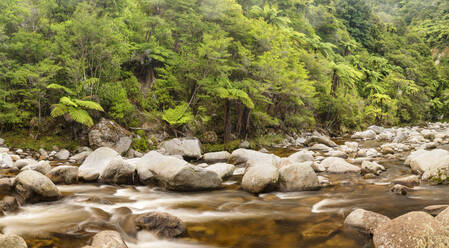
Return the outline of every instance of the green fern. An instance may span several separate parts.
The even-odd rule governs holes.
[[[163,119],[173,126],[177,126],[185,124],[191,122],[194,118],[193,114],[192,114],[188,108],[188,104],[184,102],[174,108],[171,108],[165,111],[162,117]]]
[[[69,107],[68,112],[72,119],[77,122],[81,124],[85,125],[89,127],[93,126],[94,123],[93,120],[87,111],[83,109],[79,108]]]
[[[76,94],[72,91],[72,90],[68,88],[58,84],[52,83],[47,86],[47,89],[60,89],[64,90],[67,94],[72,95]]]
[[[74,99],[73,102],[75,102],[77,105],[86,109],[88,109],[100,111],[104,111],[104,110],[101,105],[97,103],[92,101],[88,101],[76,99]]]

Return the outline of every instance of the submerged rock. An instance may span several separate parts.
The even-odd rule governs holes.
[[[413,191],[413,189],[403,185],[397,184],[393,186],[390,189],[390,191],[399,195],[405,195],[409,192]]]
[[[392,182],[394,184],[398,184],[403,185],[408,187],[412,187],[420,185],[420,180],[418,176],[414,175],[410,175],[410,176],[403,177],[394,179]]]
[[[318,190],[321,186],[317,176],[311,166],[310,162],[306,162],[304,163],[295,163],[282,167],[279,172],[280,176],[279,180],[280,184],[280,190],[287,192],[309,190]]]
[[[115,158],[120,155],[116,151],[110,148],[106,147],[101,147],[96,150],[88,155],[88,156],[83,163],[79,168],[79,177],[87,181],[93,181],[97,179],[109,163],[109,162]]]
[[[14,181],[14,188],[16,193],[25,201],[32,203],[42,201],[51,201],[59,199],[62,196],[58,189],[51,180],[47,177],[38,172],[31,170],[26,170],[17,175]]]
[[[52,182],[56,184],[74,184],[78,182],[78,167],[74,166],[58,166],[51,169],[51,170],[47,175]]]
[[[445,228],[441,224],[440,222],[430,215],[424,212],[417,212],[411,212],[391,220],[381,225],[374,230],[373,240],[376,248],[405,248],[428,247],[449,247],[449,237]]]
[[[4,234],[6,235],[0,234],[0,247],[5,248],[27,248],[27,245],[23,238],[19,236],[10,234]]]
[[[117,231],[101,231],[93,237],[92,241],[91,246],[95,248],[128,248],[121,236]]]
[[[391,220],[390,219],[390,218],[380,214],[362,209],[357,209],[353,211],[345,218],[344,225],[350,227],[355,228],[365,233],[372,234],[377,227]]]
[[[150,212],[150,213],[141,214],[136,217],[135,222],[136,226],[142,229],[144,229],[155,233],[158,237],[163,238],[174,238],[180,236],[186,232],[186,226],[183,221],[178,218],[167,213]]]
[[[194,138],[177,138],[162,142],[160,146],[162,148],[170,155],[179,155],[185,158],[189,158],[200,159],[201,157],[201,147],[200,142],[198,139]]]

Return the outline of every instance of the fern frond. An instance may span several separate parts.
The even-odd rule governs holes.
[[[87,111],[83,109],[71,107],[69,107],[68,112],[74,121],[75,121],[83,125],[85,125],[89,127],[93,126],[94,123],[93,120]]]
[[[68,107],[66,105],[62,104],[55,104],[52,106],[53,108],[50,114],[53,118],[56,118],[65,114],[68,112]]]
[[[104,110],[101,105],[96,102],[92,101],[88,101],[76,99],[73,99],[73,102],[77,104],[77,105],[86,109],[88,109],[100,111],[104,112]]]
[[[60,99],[60,104],[65,104],[63,105],[77,107],[79,106],[68,97],[63,97],[61,98]]]
[[[47,89],[54,89],[61,90],[61,89],[65,91],[67,93],[71,95],[74,95],[74,92],[70,89],[64,86],[58,84],[52,83],[47,86]]]

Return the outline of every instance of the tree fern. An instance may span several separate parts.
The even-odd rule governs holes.
[[[47,86],[47,89],[55,89],[64,90],[67,94],[72,95],[76,94],[70,89],[64,86],[58,84],[52,83]]]
[[[73,102],[77,104],[79,106],[83,108],[88,109],[100,111],[104,111],[104,110],[101,105],[97,103],[92,101],[88,101],[76,99],[73,99]]]
[[[94,123],[93,120],[87,111],[83,109],[79,108],[69,107],[68,110],[68,112],[72,119],[77,122],[81,124],[85,125],[89,127],[93,126]]]

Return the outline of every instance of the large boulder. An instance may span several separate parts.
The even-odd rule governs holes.
[[[61,197],[61,193],[52,181],[47,177],[38,172],[31,170],[25,170],[17,175],[14,181],[14,186],[15,192],[19,195],[22,200],[33,203],[33,202],[46,201],[51,201],[59,199]]]
[[[19,236],[10,234],[5,234],[7,235],[0,234],[0,247],[5,248],[27,248],[27,245],[23,238]]]
[[[199,140],[195,138],[176,138],[174,139],[168,140],[161,143],[160,147],[164,149],[169,155],[179,155],[184,157],[185,158],[201,159],[201,145]]]
[[[335,157],[331,157],[324,159],[321,163],[321,164],[326,170],[327,171],[331,173],[349,173],[353,172],[358,173],[362,170],[360,168],[345,161],[344,159]]]
[[[441,164],[444,165],[446,164],[443,162],[449,158],[449,152],[445,150],[440,149],[436,149],[431,151],[420,150],[410,154],[408,158],[407,157],[407,162],[410,163],[410,166],[414,172],[421,173],[440,167]]]
[[[150,231],[155,233],[158,237],[163,238],[174,238],[180,236],[186,232],[186,225],[178,218],[167,213],[149,212],[151,213],[146,213],[138,215],[135,219],[136,226],[142,229]]]
[[[231,164],[223,163],[216,163],[204,168],[207,170],[215,172],[221,179],[224,179],[228,177],[232,176],[235,169],[235,166]]]
[[[123,158],[117,157],[110,161],[101,174],[98,181],[105,183],[120,184],[133,184],[135,180],[135,176],[136,166],[133,164],[126,161]]]
[[[78,182],[78,167],[74,166],[58,166],[51,169],[51,170],[47,175],[47,176],[53,183],[58,184],[74,184]]]
[[[84,151],[79,153],[78,153],[70,157],[70,160],[72,160],[76,162],[77,163],[82,163],[87,157],[91,152],[92,151]]]
[[[13,167],[13,162],[11,158],[11,156],[6,153],[0,153],[0,168],[9,168]]]
[[[133,135],[128,131],[113,121],[102,118],[100,122],[93,126],[89,134],[89,143],[91,147],[96,148],[103,147],[107,147],[111,148],[115,150],[120,154],[127,152],[132,142]]]
[[[87,181],[95,181],[100,175],[112,159],[113,160],[120,155],[114,150],[110,148],[106,147],[100,147],[93,152],[89,154],[83,163],[79,168],[79,177]]]
[[[312,162],[305,162],[303,163],[295,163],[282,167],[279,172],[280,176],[279,180],[280,186],[281,191],[289,192],[293,191],[316,190],[320,188],[320,184],[317,176],[311,166]]]
[[[147,172],[151,172],[155,179],[165,187],[169,189],[180,191],[190,191],[214,189],[220,187],[222,181],[216,173],[199,167],[194,166],[181,159],[171,156],[166,156],[154,151],[151,151],[141,158],[141,161],[137,162],[136,165],[139,177],[142,181],[142,176],[147,177]]]
[[[14,163],[14,166],[18,168],[19,169],[21,169],[27,166],[32,166],[38,163],[39,162],[33,159],[20,159],[18,160]]]
[[[354,228],[362,232],[366,233],[373,234],[374,230],[380,225],[390,221],[390,218],[380,214],[362,209],[356,209],[351,212],[346,218],[343,224],[348,227]]]
[[[275,189],[277,185],[279,177],[279,171],[273,164],[271,160],[266,160],[260,159],[262,160],[251,160],[247,161],[248,166],[247,170],[242,179],[241,185],[243,189],[251,193],[257,193],[269,191]]]
[[[414,211],[416,212],[410,212],[387,222],[379,226],[374,231],[373,240],[376,248],[405,248],[428,247],[449,247],[449,237],[447,234],[446,228],[432,216],[424,212]]]
[[[203,157],[204,162],[209,163],[227,162],[231,156],[231,155],[229,152],[225,151],[221,151],[219,152],[212,152],[204,154]]]
[[[95,248],[128,248],[121,236],[117,231],[101,231],[94,236],[92,240],[91,246]]]
[[[434,218],[438,221],[444,226],[447,228],[449,227],[449,208],[447,207]]]
[[[233,151],[229,160],[230,163],[236,165],[240,167],[248,167],[248,161],[252,160],[253,161],[263,160],[268,161],[274,166],[281,160],[278,156],[257,151],[248,149],[241,148]]]

